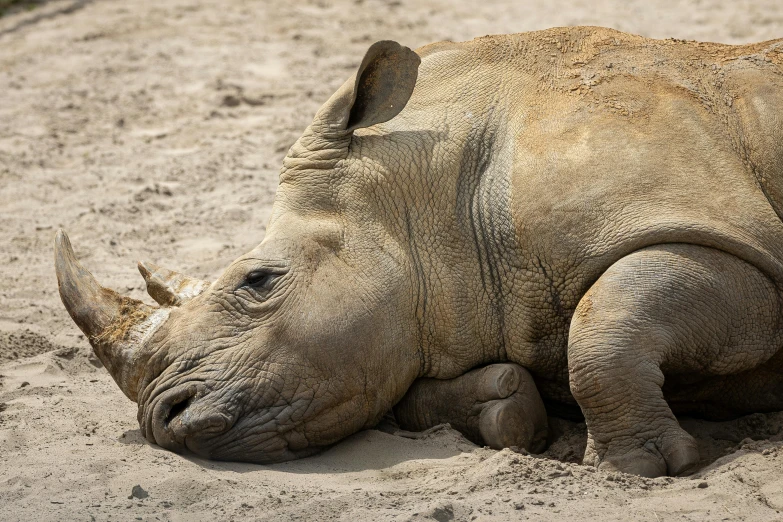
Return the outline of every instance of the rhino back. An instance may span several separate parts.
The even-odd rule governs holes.
[[[783,177],[779,115],[783,111],[780,82],[783,41],[741,46],[654,40],[589,26],[483,38],[463,43],[439,43],[420,49],[422,63],[415,93],[401,116],[376,131],[404,142],[414,158],[408,173],[398,173],[410,187],[402,213],[411,217],[408,227],[422,272],[429,272],[428,309],[418,313],[435,317],[428,342],[449,355],[428,374],[447,377],[460,371],[460,354],[481,345],[482,361],[509,359],[531,369],[538,378],[567,383],[566,343],[571,314],[584,293],[610,265],[631,252],[655,244],[683,242],[719,248],[753,263],[783,287],[783,230],[777,201],[783,201]],[[756,99],[753,115],[745,99]]]
[[[767,52],[781,44],[739,48],[633,39],[601,41],[602,51],[590,58],[573,58],[579,73],[563,70],[552,74],[552,86],[519,107],[511,190],[511,206],[521,253],[528,258],[528,272],[517,273],[521,282],[511,286],[522,290],[536,280],[536,293],[526,293],[532,310],[539,309],[543,299],[551,313],[521,327],[532,340],[556,324],[561,335],[528,355],[530,360],[550,361],[539,352],[564,345],[569,315],[590,285],[612,264],[630,252],[654,244],[684,242],[714,247],[736,255],[754,264],[783,286],[783,227],[775,207],[783,181],[781,145],[777,115],[783,113],[783,89],[780,85],[780,66],[763,58],[769,53],[780,61],[781,54]],[[733,100],[743,95],[767,104],[752,117]],[[744,93],[732,90],[733,76],[738,68],[745,70]],[[560,53],[551,66],[570,61]]]

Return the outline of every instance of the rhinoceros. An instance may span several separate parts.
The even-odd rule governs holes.
[[[157,308],[101,287],[76,259],[63,231],[55,238],[56,268],[63,303],[123,392],[138,405],[138,421],[144,437],[162,447],[214,459],[267,463],[308,456],[359,430],[374,426],[392,407],[405,430],[449,421],[470,436],[501,446],[515,443],[536,451],[546,438],[546,408],[579,406],[588,430],[584,464],[647,476],[690,474],[699,465],[698,444],[678,423],[675,412],[717,419],[783,408],[783,40],[738,46],[645,38],[602,28],[578,27],[432,44],[414,51],[389,40],[371,45],[356,73],[323,106],[284,158],[271,218],[263,242],[233,262],[216,281],[201,281],[145,262],[139,266]]]

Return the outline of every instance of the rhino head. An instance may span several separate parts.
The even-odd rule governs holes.
[[[207,458],[268,463],[306,456],[362,428],[371,427],[404,393],[421,371],[421,354],[417,337],[414,281],[407,247],[388,234],[356,180],[367,175],[360,162],[351,162],[353,131],[393,119],[405,106],[414,89],[420,59],[412,50],[387,41],[371,45],[355,77],[347,82],[324,105],[284,161],[270,223],[262,243],[233,262],[215,282],[200,281],[146,263],[138,265],[150,294],[161,306],[152,307],[103,287],[77,261],[67,236],[61,230],[55,238],[55,261],[61,300],[123,392],[138,405],[138,422],[148,441],[177,452],[190,451]]]

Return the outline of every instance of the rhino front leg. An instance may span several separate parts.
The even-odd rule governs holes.
[[[662,393],[665,372],[686,377],[691,383],[710,376],[734,374],[754,368],[771,358],[781,345],[781,310],[778,292],[770,280],[750,264],[719,250],[690,245],[678,244],[652,247],[638,251],[620,260],[601,276],[579,303],[571,322],[568,353],[571,390],[584,413],[588,429],[588,442],[584,463],[645,476],[689,474],[698,466],[699,456],[695,440],[680,427]]]
[[[412,431],[422,431],[439,424],[448,423],[474,443],[498,449],[516,446],[535,453],[544,449],[547,433],[547,420],[545,408],[531,376],[523,367],[511,363],[501,363],[473,370],[454,379],[444,380],[425,378],[417,380],[393,411],[401,428]]]

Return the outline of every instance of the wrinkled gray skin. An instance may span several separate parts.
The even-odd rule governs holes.
[[[64,233],[57,236],[57,263],[62,299],[124,392],[139,404],[139,421],[146,438],[174,451],[188,449],[205,457],[264,463],[306,456],[378,421],[419,378],[454,379],[488,363],[515,363],[530,371],[544,400],[580,406],[589,430],[585,463],[648,476],[689,473],[699,461],[695,441],[679,427],[671,409],[717,418],[783,408],[782,312],[783,242],[783,41],[741,46],[651,40],[600,28],[570,28],[426,46],[415,53],[390,41],[373,45],[357,73],[326,103],[285,158],[271,221],[262,244],[237,260],[212,284],[181,279],[147,264],[142,270],[161,309],[149,308],[100,287],[75,261]]]

